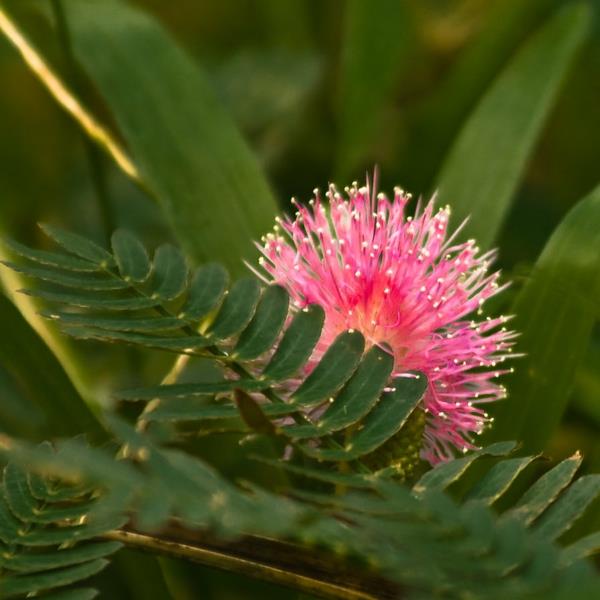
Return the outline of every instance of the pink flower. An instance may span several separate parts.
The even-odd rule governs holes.
[[[481,406],[505,396],[505,388],[493,381],[507,370],[498,367],[510,354],[514,334],[501,327],[508,317],[472,320],[471,314],[480,315],[485,301],[501,290],[497,282],[500,273],[487,273],[495,254],[492,250],[481,255],[473,240],[462,243],[453,243],[456,233],[448,238],[449,206],[435,210],[433,199],[412,217],[405,214],[411,196],[396,188],[392,201],[383,194],[371,194],[368,186],[359,188],[355,185],[346,189],[347,200],[331,185],[327,193],[330,206],[323,205],[317,189],[309,208],[298,204],[295,219],[278,219],[275,232],[264,237],[260,263],[266,274],[265,279],[282,285],[288,290],[298,310],[312,303],[322,305],[326,315],[322,336],[311,360],[314,364],[339,333],[348,329],[360,330],[369,345],[387,343],[394,353],[394,376],[401,375],[411,370],[420,370],[428,376],[430,383],[422,404],[428,416],[424,437],[422,457],[432,463],[451,458],[454,447],[464,452],[476,448],[473,440],[491,420]]]

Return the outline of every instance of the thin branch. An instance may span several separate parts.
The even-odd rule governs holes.
[[[399,598],[399,591],[388,582],[376,576],[366,574],[361,576],[360,571],[351,571],[340,563],[324,566],[322,558],[292,545],[261,538],[249,538],[231,543],[219,543],[214,540],[203,541],[202,535],[194,532],[183,533],[178,528],[175,535],[150,536],[133,531],[115,530],[103,535],[104,539],[119,541],[130,547],[149,552],[189,560],[211,567],[280,585],[327,600],[375,600]]]
[[[113,136],[80,102],[55,73],[51,67],[27,38],[23,34],[4,8],[0,7],[0,31],[6,36],[19,52],[28,66],[37,76],[60,105],[79,123],[86,133],[108,152],[123,171],[131,178],[143,187],[144,186],[137,168],[130,157]]]

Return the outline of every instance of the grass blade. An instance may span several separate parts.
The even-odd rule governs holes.
[[[509,436],[524,440],[524,448],[528,451],[537,451],[542,449],[558,425],[567,404],[570,387],[578,367],[584,357],[597,316],[597,303],[600,296],[600,186],[571,210],[551,237],[536,264],[532,275],[518,295],[512,308],[515,330],[523,332],[517,348],[526,355],[517,366],[515,375],[509,382],[509,398],[489,411],[495,415],[495,426],[488,435],[488,439],[498,440]]]
[[[586,34],[589,12],[587,5],[576,5],[565,8],[547,22],[523,47],[491,86],[464,126],[443,165],[437,184],[442,202],[451,204],[457,222],[471,217],[463,233],[476,239],[485,249],[491,245],[502,225],[519,181],[565,76]]]
[[[277,206],[254,157],[218,101],[201,71],[150,16],[125,4],[109,1],[90,2],[76,0],[68,3],[67,12],[76,57],[106,100],[133,155],[143,182],[157,196],[187,254],[195,261],[220,258],[235,274],[243,271],[242,259],[256,255],[251,242],[270,229]]]

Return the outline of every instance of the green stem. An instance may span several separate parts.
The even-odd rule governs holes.
[[[247,576],[283,586],[321,598],[333,600],[373,600],[387,598],[398,598],[398,590],[376,576],[365,574],[357,576],[356,572],[346,571],[342,565],[332,565],[330,569],[316,569],[310,564],[315,560],[312,551],[308,561],[300,549],[292,550],[284,544],[272,543],[273,549],[262,556],[264,541],[256,546],[254,554],[244,554],[239,552],[239,541],[232,544],[222,544],[218,547],[195,540],[191,542],[165,537],[150,536],[131,531],[115,530],[101,536],[105,539],[120,541],[129,547],[157,554],[190,560],[207,566]],[[273,554],[275,549],[280,560],[275,560],[268,554]]]

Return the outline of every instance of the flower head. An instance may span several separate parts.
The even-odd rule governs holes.
[[[481,405],[503,397],[506,390],[494,380],[507,371],[498,367],[510,354],[514,334],[503,327],[506,317],[472,320],[472,313],[481,315],[484,301],[500,291],[497,281],[500,273],[488,273],[495,252],[480,254],[474,240],[455,244],[456,233],[448,238],[449,207],[434,209],[433,199],[422,209],[417,206],[414,216],[407,216],[406,208],[411,196],[396,187],[393,200],[354,184],[344,197],[331,185],[327,193],[328,207],[323,203],[317,190],[308,207],[297,205],[295,219],[278,219],[274,232],[263,238],[261,264],[267,279],[286,287],[298,309],[314,303],[323,307],[326,316],[322,336],[311,360],[313,365],[340,332],[349,329],[360,330],[369,345],[386,343],[393,353],[395,377],[416,369],[428,375],[429,386],[423,401],[423,408],[428,416],[425,430],[422,457],[432,463],[452,457],[454,448],[464,451],[475,448],[474,438],[491,420]]]

